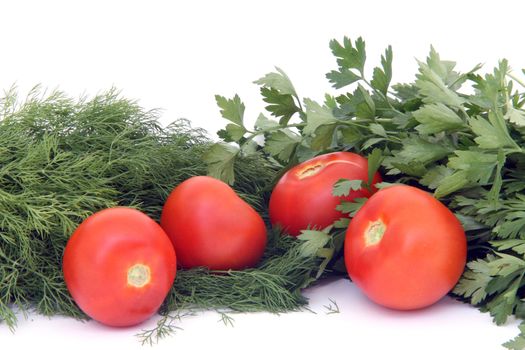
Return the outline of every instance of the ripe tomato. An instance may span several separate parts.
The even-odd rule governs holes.
[[[271,195],[269,206],[269,214],[272,225],[277,225],[281,227],[289,234],[295,236],[299,235],[300,231],[309,227],[323,228],[331,224],[336,220],[343,217],[342,213],[336,210],[336,206],[343,200],[350,201],[359,197],[369,197],[371,193],[365,189],[350,192],[347,197],[336,197],[332,195],[333,184],[341,179],[368,181],[368,163],[365,157],[350,152],[336,152],[315,157],[296,166],[285,173],[278,182]],[[382,181],[380,175],[375,173],[372,184]]]
[[[75,302],[87,315],[104,324],[112,326],[129,326],[137,324],[149,318],[157,311],[173,284],[176,273],[176,256],[168,237],[158,224],[143,213],[132,208],[117,207],[103,210],[91,216],[78,226],[66,245],[63,260],[63,269],[65,282]]]
[[[348,228],[345,240],[345,262],[350,278],[369,298],[379,304],[395,309],[405,310],[422,308],[431,305],[447,294],[455,285],[463,272],[466,261],[467,246],[465,233],[459,221],[451,211],[431,195],[414,187],[403,185],[396,185],[381,190],[368,199],[352,220]]]
[[[161,217],[161,225],[169,236],[177,252],[180,265],[185,268],[201,266],[214,270],[241,269],[255,265],[260,259],[264,251],[267,239],[265,223],[258,213],[238,196],[233,189],[223,182],[207,176],[198,176],[189,179],[177,186],[169,196],[164,206]]]

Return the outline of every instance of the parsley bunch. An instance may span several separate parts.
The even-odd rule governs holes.
[[[346,150],[368,155],[372,172],[380,168],[387,182],[406,183],[430,191],[456,214],[465,228],[469,245],[469,261],[465,272],[452,293],[457,297],[490,313],[497,324],[503,324],[511,315],[525,319],[525,206],[525,95],[522,91],[525,85],[512,71],[507,61],[503,59],[489,74],[480,74],[481,64],[464,73],[456,71],[454,62],[442,60],[433,47],[425,61],[418,61],[419,70],[414,82],[392,85],[392,48],[388,47],[380,59],[380,65],[374,68],[371,79],[365,76],[366,53],[365,42],[360,38],[354,41],[345,37],[342,42],[334,40],[329,44],[338,66],[325,75],[333,87],[343,91],[336,95],[326,94],[323,102],[317,102],[307,98],[301,99],[288,76],[280,68],[256,81],[260,88],[267,112],[260,114],[253,129],[243,124],[244,105],[237,94],[233,99],[216,96],[222,115],[230,123],[218,133],[223,142],[215,144],[206,154],[210,174],[232,183],[236,180],[232,171],[236,161],[257,152],[284,169],[323,153]],[[333,195],[345,195],[352,188],[363,185],[343,182],[336,183]],[[512,350],[525,347],[525,333],[504,345]],[[343,204],[338,209],[353,214],[365,200]],[[334,225],[339,229],[347,224],[347,220]],[[525,332],[524,324],[519,328]]]

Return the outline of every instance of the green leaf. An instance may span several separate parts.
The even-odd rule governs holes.
[[[521,238],[525,238],[525,234],[524,230],[525,226],[525,212],[517,212],[513,213],[512,217],[509,215],[504,222],[497,226],[493,229],[493,233],[499,238],[505,239],[518,237]]]
[[[272,72],[267,74],[263,77],[255,81],[254,83],[270,89],[276,90],[279,94],[284,95],[296,95],[296,91],[290,79],[282,69],[275,67],[278,73]]]
[[[453,174],[453,170],[447,167],[442,165],[438,165],[430,169],[419,181],[419,183],[431,189],[436,189],[440,185],[443,180]]]
[[[338,107],[336,98],[333,96],[327,93],[325,95],[325,100],[324,105],[331,109],[332,110]]]
[[[338,229],[347,228],[350,222],[350,219],[348,218],[341,218],[334,222],[334,228]]]
[[[489,264],[491,268],[491,274],[495,276],[506,277],[522,270],[525,269],[525,261],[522,259],[513,255],[503,253],[499,252],[495,252],[498,258],[490,262]],[[487,291],[490,294],[494,293],[487,290]],[[493,286],[494,290],[497,288]]]
[[[389,86],[392,78],[392,62],[393,58],[392,47],[388,46],[389,47],[385,50],[385,54],[381,56],[381,61],[382,69],[378,67],[374,68],[373,74],[373,78],[371,82],[372,87],[380,91],[385,95],[387,95]]]
[[[525,349],[525,321],[519,325],[520,333],[514,338],[504,343],[503,345],[506,349],[513,350],[521,350]]]
[[[336,123],[337,119],[333,115],[332,111],[328,107],[319,105],[318,103],[314,101],[309,99],[305,99],[304,101],[306,108],[307,124],[303,130],[305,134],[313,134],[319,126],[324,125]]]
[[[265,143],[264,149],[273,156],[275,156],[279,159],[286,162],[289,160],[295,149],[300,141],[300,138],[290,132],[286,132],[282,130],[277,131],[273,132],[266,138]]]
[[[494,177],[492,186],[488,194],[487,193],[487,198],[494,206],[498,204],[499,199],[502,186],[503,185],[502,170],[506,160],[506,157],[502,149],[499,149],[497,156],[497,164]]]
[[[281,94],[277,89],[271,88],[261,87],[261,93],[263,97],[263,101],[269,104],[265,107],[273,116],[281,118],[279,122],[282,125],[287,125],[292,116],[300,111],[300,108],[296,106],[293,96],[288,94]]]
[[[225,129],[231,140],[236,142],[240,140],[243,137],[247,130],[242,126],[237,125],[231,123],[227,124],[226,129]]]
[[[326,74],[326,77],[335,89],[339,89],[352,84],[357,81],[363,79],[358,75],[349,70],[343,69],[345,70],[333,70]]]
[[[320,153],[316,151],[300,143],[300,145],[299,143],[295,152],[295,156],[297,157],[297,161],[299,162],[303,162],[308,160],[311,159],[319,154]]]
[[[467,264],[467,269],[453,290],[454,294],[462,296],[466,298],[470,298],[470,304],[476,305],[483,301],[487,296],[485,289],[492,278],[491,275],[491,268],[487,260],[478,259],[472,261]]]
[[[448,164],[450,168],[458,170],[466,170],[469,172],[469,176],[472,182],[479,182],[483,185],[487,184],[492,177],[492,174],[498,162],[498,157],[496,154],[473,151],[454,151],[455,157],[450,158]]]
[[[221,109],[221,113],[222,117],[230,121],[239,126],[243,126],[243,119],[244,115],[245,107],[240,98],[236,93],[233,99],[228,99],[217,94],[215,97],[217,104]]]
[[[222,143],[216,143],[208,149],[203,156],[203,160],[207,163],[208,169],[208,175],[221,180],[231,185],[233,184],[235,179],[234,172],[234,162],[236,157],[239,152],[239,149],[230,145]]]
[[[391,165],[396,168],[401,172],[411,176],[422,177],[426,172],[427,171],[425,167],[422,163],[417,161],[407,162],[401,161],[403,162],[396,162],[394,158],[393,162],[391,159]]]
[[[368,157],[368,171],[367,169],[368,174],[367,181],[368,187],[371,187],[373,180],[373,179],[375,175],[382,163],[384,159],[381,149],[377,148],[374,148]]]
[[[363,143],[363,144],[361,148],[363,150],[365,150],[377,144],[377,143],[387,140],[384,138],[371,138],[367,140]]]
[[[426,105],[413,113],[414,118],[421,124],[415,128],[422,134],[435,134],[444,131],[455,131],[460,130],[466,126],[463,120],[453,111],[445,105],[441,103]]]
[[[325,230],[321,231],[315,230],[302,230],[300,235],[296,238],[302,242],[300,249],[301,254],[306,257],[315,256],[317,255],[319,249],[323,248],[330,240],[331,236]]]
[[[372,98],[367,90],[360,85],[359,85],[354,95],[356,99],[361,99],[365,102],[357,104],[356,111],[356,116],[362,118],[369,119],[373,119],[376,113],[375,104]]]
[[[378,190],[380,189],[387,188],[392,186],[399,185],[396,183],[392,183],[383,181],[375,184],[375,186]]]
[[[341,133],[343,143],[348,146],[352,146],[354,145],[361,140],[362,136],[360,133],[356,128],[348,126],[344,126],[339,129]]]
[[[508,147],[512,148],[517,146],[509,134],[506,125],[497,120],[499,116],[489,111],[489,120],[482,117],[474,117],[470,118],[470,125],[473,131],[477,136],[474,140],[481,148],[488,149],[496,149]]]
[[[259,146],[256,141],[250,140],[248,141],[243,143],[241,147],[240,146],[240,151],[242,156],[252,156],[256,154],[259,147]]]
[[[374,123],[369,125],[370,130],[373,134],[384,137],[385,139],[387,136],[387,135],[386,131],[382,125],[377,123]]]
[[[337,63],[341,69],[356,69],[362,73],[363,73],[366,59],[366,55],[365,44],[364,40],[360,36],[355,42],[355,46],[353,45],[351,40],[347,37],[344,37],[342,46],[337,40],[330,41],[330,48],[334,56],[337,57]]]
[[[344,196],[348,196],[350,193],[350,191],[357,191],[361,189],[363,184],[363,180],[356,180],[340,179],[333,185],[332,194],[333,196],[337,196],[339,197]]]
[[[392,86],[395,92],[395,95],[400,99],[405,101],[408,100],[413,100],[418,98],[418,96],[419,90],[415,84],[407,84],[399,83]]]
[[[417,136],[415,137],[411,137],[404,140],[402,150],[397,153],[394,158],[397,163],[407,163],[418,162],[424,165],[435,162],[444,158],[450,154],[453,151],[442,143],[435,142],[431,142]]]
[[[509,72],[508,62],[505,59],[500,61],[498,67],[494,69],[493,74],[486,74],[484,79],[480,76],[473,76],[471,79],[475,82],[474,86],[479,92],[475,95],[485,104],[495,110],[499,109],[501,105],[506,102],[506,77]]]
[[[328,125],[322,125],[317,128],[314,136],[311,141],[310,145],[313,150],[320,151],[327,149],[336,145],[338,143],[335,139],[335,132],[337,128],[337,124],[330,124]]]
[[[463,170],[457,171],[441,180],[434,193],[435,198],[441,198],[449,194],[459,190],[467,186],[470,182],[468,179],[468,171]]]
[[[449,86],[450,86],[459,78],[459,74],[454,71],[454,68],[456,64],[455,62],[442,60],[439,55],[436,51],[432,45],[431,49],[426,61],[428,67],[434,72]]]
[[[419,74],[417,74],[416,86],[418,87],[425,103],[440,103],[455,107],[461,107],[466,101],[462,98],[452,89],[453,82],[457,80],[459,75],[452,71],[455,63],[447,61],[441,61],[438,55],[432,47],[426,64],[422,62],[418,61],[419,67]]]
[[[497,325],[501,325],[505,323],[507,319],[512,313],[517,304],[517,291],[522,279],[523,275],[522,274],[521,278],[516,278],[507,288],[503,293],[499,294],[486,305],[494,321]],[[493,282],[494,280],[490,281]]]
[[[488,184],[496,167],[498,162],[497,155],[473,151],[455,151],[455,157],[450,158],[447,166],[458,171],[444,178],[436,189],[435,196],[438,198],[449,194],[470,185],[475,184],[484,185]]]
[[[525,255],[525,240],[521,239],[508,239],[506,240],[491,241],[490,243],[491,245],[496,248],[500,251],[507,250],[511,249],[512,250],[519,254]]]
[[[507,111],[504,116],[505,119],[508,120],[515,125],[519,127],[524,127],[525,125],[525,112],[521,110],[520,110],[510,107]]]
[[[367,198],[356,198],[352,201],[342,201],[341,204],[337,205],[336,209],[344,214],[349,214],[350,217],[354,217],[358,210],[364,205],[367,200]]]
[[[256,120],[255,125],[255,130],[265,130],[274,128],[279,126],[279,123],[266,117],[261,113]]]

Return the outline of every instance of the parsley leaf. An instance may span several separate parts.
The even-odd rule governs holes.
[[[304,101],[306,108],[307,124],[303,131],[306,134],[312,134],[316,131],[319,126],[323,125],[336,123],[337,119],[333,115],[331,110],[325,106],[321,106],[316,102],[309,99],[305,99]]]
[[[263,100],[267,103],[266,109],[273,115],[280,118],[279,123],[284,126],[288,124],[289,121],[294,114],[302,112],[301,107],[296,104],[299,100],[297,93],[290,79],[282,69],[275,67],[278,73],[272,72],[257,80],[254,83],[261,85],[261,95],[263,96]]]
[[[301,111],[299,107],[296,106],[293,96],[289,94],[281,94],[277,89],[271,88],[261,87],[261,94],[263,97],[263,101],[267,103],[266,109],[275,117],[280,117],[279,123],[282,125],[287,125],[292,116],[297,113]]]
[[[511,137],[506,126],[498,116],[496,113],[490,112],[489,111],[488,120],[481,117],[477,117],[471,118],[470,123],[472,130],[477,136],[474,140],[481,148],[490,149],[496,149],[504,147],[511,148],[520,148]]]
[[[316,256],[319,250],[323,248],[329,241],[331,237],[326,230],[321,231],[317,230],[302,230],[300,235],[296,237],[298,240],[303,241],[301,248],[301,253],[305,256]]]
[[[413,113],[414,117],[420,124],[416,128],[422,135],[435,134],[444,131],[458,131],[466,126],[464,122],[455,112],[445,105],[441,103],[436,103],[434,104],[430,104],[423,107]]]
[[[283,70],[276,66],[277,73],[273,72],[267,74],[263,77],[255,81],[254,83],[270,89],[276,90],[279,94],[286,95],[297,95],[294,87],[290,79]]]
[[[525,349],[525,322],[522,322],[519,326],[520,334],[513,339],[508,341],[503,344],[504,347],[510,350],[521,350]]]
[[[332,194],[335,196],[348,196],[351,190],[352,191],[356,191],[361,189],[363,184],[363,180],[355,180],[341,179],[337,181],[336,181],[334,185],[332,190]]]
[[[368,167],[367,186],[370,188],[372,184],[375,173],[378,171],[384,159],[381,149],[377,148],[376,148],[369,154],[368,159]]]
[[[222,143],[216,143],[210,147],[203,157],[203,160],[207,163],[208,169],[208,174],[211,176],[221,180],[231,185],[234,183],[235,176],[234,175],[234,162],[236,157],[239,152],[239,149],[230,145]]]
[[[475,305],[481,302],[486,298],[487,294],[485,290],[491,279],[491,268],[489,264],[492,258],[489,257],[486,261],[481,259],[471,261],[467,265],[467,269],[463,276],[455,287],[453,293],[469,298],[471,303]]]
[[[371,86],[376,89],[380,91],[385,95],[388,93],[388,89],[392,78],[392,62],[393,58],[392,47],[388,46],[389,47],[385,50],[385,54],[381,56],[381,61],[382,69],[378,67],[374,68],[373,74],[373,78],[371,82]]]
[[[465,100],[457,94],[455,90],[459,87],[456,83],[459,78],[459,74],[454,71],[455,63],[450,61],[442,61],[432,46],[430,53],[427,59],[426,63],[418,61],[419,67],[419,73],[415,84],[419,89],[420,94],[423,96],[423,101],[427,103],[440,103],[455,107],[461,107]]]
[[[240,99],[240,97],[236,94],[233,99],[228,99],[222,96],[218,95],[215,96],[216,101],[221,110],[222,117],[232,122],[236,125],[243,126],[243,122],[245,107],[244,103]]]
[[[332,40],[330,43],[330,48],[333,54],[337,57],[337,61],[339,68],[337,71],[333,70],[326,75],[327,79],[332,83],[333,87],[338,89],[344,87],[362,79],[364,72],[364,67],[366,59],[365,43],[361,37],[357,39],[353,45],[352,41],[347,37],[344,37],[342,45],[336,40]],[[352,69],[357,70],[358,74],[354,73]]]
[[[275,156],[282,161],[288,161],[295,150],[300,141],[300,138],[293,134],[293,133],[281,130],[273,132],[266,138],[264,149],[273,156]]]
[[[343,201],[338,205],[337,205],[336,209],[344,214],[349,214],[350,217],[354,217],[357,212],[364,204],[367,200],[367,198],[356,198],[352,201]]]

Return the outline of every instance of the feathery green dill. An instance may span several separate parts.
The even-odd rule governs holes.
[[[151,344],[180,328],[180,320],[186,315],[205,310],[215,310],[231,324],[232,320],[228,315],[232,313],[265,311],[275,313],[299,310],[307,306],[307,301],[300,291],[316,281],[316,274],[320,271],[322,260],[314,254],[304,254],[302,242],[290,236],[284,235],[274,230],[269,232],[269,242],[262,261],[256,267],[238,271],[231,270],[225,271],[209,271],[205,269],[198,268],[186,270],[179,270],[173,287],[160,310],[162,316],[153,329],[143,331],[139,336],[142,342]]]

